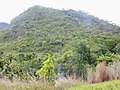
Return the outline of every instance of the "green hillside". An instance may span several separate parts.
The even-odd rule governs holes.
[[[77,77],[82,76],[85,80],[86,78],[86,67],[88,64],[94,66],[98,63],[98,58],[103,55],[104,56],[114,54],[115,56],[119,54],[120,52],[120,27],[103,20],[101,20],[82,11],[68,10],[60,10],[51,8],[47,8],[38,6],[33,6],[18,16],[13,19],[12,20],[8,28],[0,30],[0,71],[0,76],[7,76],[10,78],[16,76],[20,77],[25,78],[24,76],[33,76],[37,77],[36,72],[43,67],[43,69],[47,62],[44,62],[45,60],[49,62],[55,66],[54,70],[56,75],[61,72],[63,72],[67,75],[69,75],[75,73]],[[47,56],[46,52],[48,53],[49,51],[48,58],[47,57]],[[114,59],[110,57],[110,61],[111,59],[113,60]],[[53,62],[48,60],[50,60],[53,59]],[[49,73],[48,75],[47,73],[48,77],[49,78]],[[50,66],[48,69],[51,68]]]
[[[99,19],[89,15],[81,11],[78,12],[73,10],[58,10],[50,8],[46,8],[37,6],[35,6],[30,8],[29,9],[13,19],[10,24],[9,30],[4,33],[1,35],[0,36],[1,37],[0,42],[4,43],[4,45],[9,42],[11,44],[7,47],[7,50],[10,49],[10,51],[20,51],[17,47],[13,50],[12,47],[16,47],[14,45],[17,44],[18,47],[21,48],[21,40],[22,40],[24,44],[25,42],[29,44],[28,46],[24,46],[26,52],[32,51],[35,52],[40,52],[45,50],[49,50],[55,52],[59,52],[63,47],[63,45],[71,43],[73,43],[81,41],[81,39],[88,38],[95,38],[98,36],[102,37],[101,36],[101,34],[110,35],[114,35],[118,34],[119,36],[120,29],[118,26],[110,24],[107,22],[103,20],[99,20]],[[12,45],[12,43],[16,43],[15,44]],[[6,50],[5,47],[4,50]]]

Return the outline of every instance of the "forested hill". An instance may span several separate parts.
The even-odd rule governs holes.
[[[112,35],[119,36],[120,32],[120,27],[116,25],[111,24],[106,21],[102,20],[100,20],[97,18],[81,11],[69,10],[59,10],[51,8],[42,7],[38,6],[33,6],[18,16],[13,19],[10,24],[8,30],[1,31],[0,38],[1,45],[3,45],[4,42],[5,44],[9,41],[9,45],[7,47],[1,47],[2,50],[4,48],[4,51],[8,50],[11,51],[18,51],[35,52],[41,51],[48,50],[55,52],[61,51],[64,45],[71,43],[81,42],[82,40],[89,39],[94,39],[97,37],[104,37]],[[24,45],[24,49],[22,51],[22,48],[23,46],[20,45]],[[16,49],[12,49],[14,45],[16,45],[14,48]],[[18,48],[19,46],[19,50]]]
[[[0,30],[0,76],[7,76],[11,79],[15,76],[17,75],[18,77],[22,78],[30,76],[35,76],[36,78],[36,72],[42,68],[42,70],[47,68],[48,70],[45,71],[51,71],[52,73],[53,74],[48,74],[49,72],[44,73],[44,70],[42,73],[46,74],[47,76],[52,78],[57,74],[61,72],[63,72],[70,75],[71,74],[76,74],[77,77],[82,76],[85,78],[87,74],[86,73],[86,69],[88,64],[94,66],[98,63],[98,60],[105,60],[109,61],[114,60],[116,59],[116,55],[120,54],[120,27],[103,20],[101,20],[82,11],[68,10],[61,10],[50,8],[43,7],[39,6],[33,6],[13,19],[12,20],[7,28],[1,29]],[[48,53],[49,51],[48,58],[48,60],[46,53]],[[54,62],[50,61],[54,59]],[[51,75],[53,76],[48,76]]]

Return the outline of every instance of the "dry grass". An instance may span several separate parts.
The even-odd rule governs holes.
[[[74,87],[80,84],[80,81],[78,80],[72,79],[71,77],[67,77],[69,78],[67,79],[63,77],[60,78],[55,81],[55,83],[45,82],[39,81],[33,80],[35,79],[31,80],[27,81],[28,82],[24,81],[21,81],[17,79],[14,79],[12,83],[10,80],[9,80],[5,78],[0,79],[0,90],[68,90],[66,89]]]
[[[118,61],[114,62],[111,66],[110,64],[107,68],[107,73],[110,80],[119,79],[120,79],[120,62]]]
[[[96,78],[95,73],[92,68],[88,68],[87,71],[87,79],[88,83],[90,83],[91,84],[96,82],[95,78],[95,76]]]
[[[107,78],[107,73],[106,62],[101,62],[97,65],[96,70],[96,82],[101,82],[109,80]]]
[[[67,79],[63,77],[58,78],[55,82],[56,82],[55,86],[57,89],[58,90],[68,90],[66,89],[74,87],[80,84],[82,82],[79,80],[73,79],[72,77],[68,77]]]
[[[107,79],[107,72],[106,63],[104,62],[99,63],[96,67],[96,71],[95,71],[91,68],[89,67],[87,71],[87,77],[88,83],[93,83],[106,81]]]
[[[92,68],[88,68],[87,73],[87,79],[89,83],[93,83],[106,81],[111,80],[120,79],[120,62],[118,61],[119,62],[115,62],[111,65],[106,66],[106,63],[104,62],[100,62],[96,67],[96,71],[92,71],[94,70]]]
[[[47,89],[52,90],[56,90],[53,83],[43,82],[39,81],[35,81],[33,80],[28,82],[16,80],[13,81],[13,83],[10,81],[6,79],[0,79],[0,90],[49,90]]]

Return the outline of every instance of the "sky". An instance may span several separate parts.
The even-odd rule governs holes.
[[[103,19],[109,21],[118,25],[120,25],[120,10],[119,12],[120,6],[120,0],[0,0],[0,22],[5,22],[10,23],[10,19],[11,21],[12,19],[20,14],[26,10],[30,7],[32,7],[34,5],[38,5],[46,7],[51,7],[57,9],[69,9],[80,10],[84,11],[101,19]]]

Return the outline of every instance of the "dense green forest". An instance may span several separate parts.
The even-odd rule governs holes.
[[[13,78],[17,78],[28,80],[32,77],[33,77],[37,80],[41,79],[45,80],[52,81],[59,77],[61,74],[67,78],[67,76],[75,75],[76,78],[82,78],[83,80],[87,80],[87,68],[92,66],[93,70],[97,65],[97,64],[101,62],[106,61],[107,65],[111,65],[115,62],[118,62],[120,59],[120,27],[116,25],[112,24],[107,21],[99,19],[82,11],[76,11],[71,9],[69,10],[61,10],[50,8],[43,7],[39,6],[33,6],[18,16],[11,20],[10,24],[5,28],[4,29],[0,29],[0,76],[1,78],[5,76],[9,78],[12,82]]]

